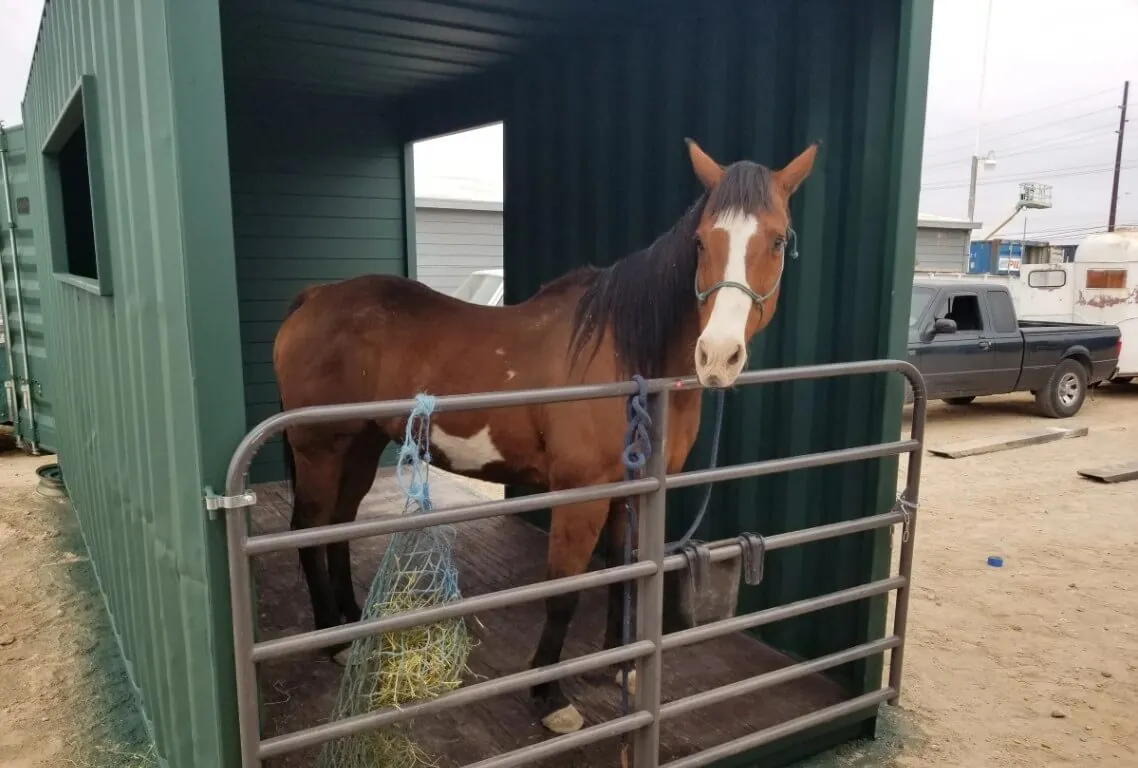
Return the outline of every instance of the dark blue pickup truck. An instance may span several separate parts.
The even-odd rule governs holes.
[[[1121,345],[1121,332],[1117,325],[1108,325],[1018,320],[1008,288],[997,281],[939,278],[915,278],[909,322],[908,358],[921,372],[927,384],[929,397],[942,399],[953,405],[967,405],[979,396],[1025,391],[1033,392],[1039,412],[1048,417],[1063,418],[1075,415],[1085,400],[1087,389],[1109,378],[1117,368]]]

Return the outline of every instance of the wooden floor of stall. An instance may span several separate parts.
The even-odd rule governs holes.
[[[661,764],[844,700],[847,695],[829,679],[816,675],[671,720],[662,727]],[[443,768],[456,768],[550,738],[536,717],[526,691],[416,720],[412,729],[418,744]],[[460,525],[455,555],[464,597],[540,581],[545,569],[546,537],[541,530],[511,516]],[[320,654],[308,653],[259,665],[266,738],[326,722],[334,704],[342,669]],[[662,696],[668,701],[789,665],[792,660],[746,635],[738,634],[666,653]],[[487,632],[471,655],[472,680],[504,676],[527,668],[544,618],[541,601],[477,615]],[[260,639],[300,633],[312,628],[310,606],[296,552],[292,550],[255,558],[254,567],[259,603]],[[584,715],[587,727],[618,716],[620,693],[610,669],[583,679],[570,678],[562,685]],[[567,640],[564,660],[599,650],[602,643],[607,589],[585,591]],[[595,768],[619,765],[619,737],[531,764],[543,768]],[[283,485],[259,485],[253,529],[257,533],[288,530],[290,509]],[[386,545],[386,537],[353,542],[353,570],[361,605]],[[397,513],[403,507],[393,476],[381,474],[359,513],[366,517]],[[485,499],[475,491],[441,472],[432,472],[432,498],[437,508]],[[270,768],[313,766],[319,747],[266,761]]]

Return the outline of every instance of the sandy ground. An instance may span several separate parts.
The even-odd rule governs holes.
[[[1046,426],[1089,426],[1087,437],[962,459],[925,458],[902,708],[883,713],[882,738],[870,745],[851,745],[829,759],[842,766],[1101,766],[1138,767],[1138,481],[1110,486],[1079,478],[1076,468],[1121,462],[1138,454],[1138,392],[1101,389],[1075,419],[1056,421],[1037,417],[1026,394],[989,399],[961,409],[935,403],[929,412],[928,443],[933,447],[984,436],[1008,435]],[[3,768],[67,765],[136,765],[124,756],[138,740],[134,717],[119,696],[100,694],[94,679],[115,664],[105,658],[108,633],[101,604],[91,591],[88,565],[66,508],[34,495],[35,467],[52,460],[7,453],[0,455],[0,750]],[[986,565],[989,554],[1004,557],[1002,569]],[[499,487],[472,484],[489,495],[500,496]],[[86,714],[94,710],[112,713],[93,720]]]
[[[1072,420],[1037,418],[1027,394],[993,398],[962,408],[935,403],[928,413],[928,446],[935,447],[980,437],[1007,435],[1048,426],[1088,426],[1087,437],[961,459],[925,455],[902,707],[924,738],[913,739],[898,762],[907,766],[1138,766],[1138,522],[1138,481],[1105,486],[1078,476],[1076,469],[1132,461],[1138,456],[1138,388],[1125,391],[1103,387]],[[1002,569],[986,565],[989,554],[1004,557]]]
[[[148,768],[156,765],[138,714],[74,518],[67,504],[36,494],[37,467],[56,461],[53,456],[29,457],[13,450],[8,434],[0,430],[0,765],[4,768],[74,767],[83,768]]]

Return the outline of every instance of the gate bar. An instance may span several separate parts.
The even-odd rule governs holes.
[[[628,544],[639,544],[634,558],[639,562],[650,562],[657,567],[654,574],[637,583],[635,638],[653,638],[655,646],[651,655],[639,658],[636,665],[636,692],[630,704],[637,710],[647,712],[652,718],[651,722],[635,732],[631,743],[633,768],[658,768],[659,755],[662,667],[663,607],[665,586],[663,564],[666,552],[666,482],[669,453],[667,436],[669,393],[665,390],[652,396],[649,405],[651,422],[649,444],[653,447],[644,471],[659,481],[658,488],[639,498],[637,540]]]
[[[906,578],[898,576],[872,582],[867,584],[754,612],[664,635],[661,646],[663,651],[668,651],[742,631],[880,595],[904,587],[907,582]]]
[[[880,458],[919,451],[922,445],[918,440],[910,439],[849,448],[778,459],[773,459],[715,468],[690,471],[667,476],[667,489],[672,489],[717,482],[775,474],[856,461]]]
[[[763,538],[766,551],[771,551],[895,525],[904,521],[905,515],[901,512],[891,512],[878,515],[787,532]],[[710,562],[715,563],[740,557],[742,546],[737,538],[716,541],[706,545],[710,550]],[[665,572],[681,570],[687,566],[687,561],[683,555],[676,554],[666,557],[664,568]]]
[[[286,550],[396,533],[436,525],[447,525],[475,521],[492,517],[536,511],[552,506],[637,495],[654,491],[660,482],[657,478],[647,477],[634,480],[553,491],[502,500],[492,500],[459,506],[445,507],[426,512],[386,519],[366,519],[299,530],[249,536],[245,551],[251,556]]]
[[[255,663],[351,641],[385,632],[395,631],[468,615],[480,611],[492,610],[652,575],[658,571],[654,562],[638,562],[573,576],[559,578],[461,599],[438,606],[400,612],[394,616],[365,620],[257,643],[252,648],[252,658]]]
[[[635,712],[598,725],[589,727],[570,734],[559,736],[472,764],[468,764],[462,768],[513,768],[531,765],[534,760],[554,756],[578,748],[590,745],[606,739],[632,732],[651,723],[653,717],[645,712]]]
[[[405,721],[417,717],[431,715],[460,706],[486,700],[492,697],[523,691],[534,685],[599,670],[611,665],[637,659],[655,651],[655,643],[645,640],[617,648],[600,651],[540,668],[531,669],[464,687],[432,699],[396,708],[391,707],[326,723],[263,740],[258,754],[262,760],[268,759],[366,731]]]
[[[786,737],[878,705],[896,693],[890,688],[883,688],[836,705],[831,706],[722,744],[666,764],[661,768],[699,768],[776,741]]]
[[[357,420],[376,420],[407,416],[417,406],[414,399],[391,401],[312,406],[283,411],[266,418],[249,431],[237,446],[227,470],[226,495],[238,495],[244,490],[244,481],[253,457],[261,446],[276,434],[291,426]],[[435,412],[487,409],[600,399],[632,395],[640,391],[635,381],[442,396],[436,400]],[[744,372],[738,376],[734,386],[895,372],[903,374],[914,387],[914,407],[924,411],[925,389],[919,372],[910,362],[899,360],[867,360],[861,361],[778,368]],[[653,394],[666,390],[675,391],[703,389],[695,375],[678,379],[656,378],[646,382],[648,393]]]
[[[323,526],[316,528],[249,536],[245,548],[250,556],[288,549],[318,545],[420,529],[435,525],[459,523],[538,510],[557,505],[628,496],[655,491],[660,480],[653,477],[540,493],[502,501],[494,500],[390,519],[357,521]],[[720,468],[692,471],[665,476],[667,490],[722,481],[767,475],[920,451],[921,442],[911,439],[785,458],[760,461]]]
[[[860,645],[838,652],[731,683],[669,702],[661,709],[660,720],[666,720],[761,690],[805,677],[847,663],[882,653],[899,645],[901,639],[894,634],[885,638]]]

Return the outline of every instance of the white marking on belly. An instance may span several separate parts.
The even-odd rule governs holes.
[[[504,356],[505,352],[504,348],[497,348],[494,353],[500,356]]]
[[[506,380],[508,381],[515,377],[516,376],[516,372],[512,370],[508,370],[506,373]]]
[[[431,432],[431,445],[442,452],[451,468],[456,471],[473,471],[481,469],[491,463],[504,461],[504,458],[495,446],[491,438],[489,424],[470,437],[460,437],[449,434],[436,425],[432,425]]]

